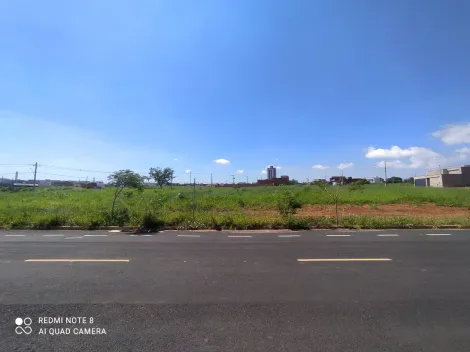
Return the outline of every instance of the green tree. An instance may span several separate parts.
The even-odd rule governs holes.
[[[364,188],[364,183],[360,182],[361,181],[357,181],[350,184],[349,183],[348,189],[350,193],[357,191],[362,192],[364,191],[365,187]]]
[[[368,180],[364,179],[360,179],[356,181],[351,184],[356,184],[363,185],[370,184],[370,182]]]
[[[171,184],[173,178],[174,172],[175,171],[171,168],[167,167],[163,169],[158,167],[156,168],[150,168],[149,174],[150,178],[154,180],[159,186],[162,189],[164,185],[168,185]]]
[[[132,171],[128,169],[124,170],[114,171],[112,174],[108,176],[109,183],[115,188],[114,197],[112,207],[111,219],[114,220],[115,209],[115,205],[116,201],[121,193],[126,187],[136,189],[142,192],[143,188],[143,178],[139,174]]]
[[[399,177],[393,176],[394,177],[388,178],[387,183],[403,183],[403,179]]]
[[[335,206],[336,225],[339,225],[339,215],[338,206],[340,198],[342,192],[346,187],[341,184],[337,184],[336,186],[332,186],[327,183],[319,181],[315,181],[314,184],[324,190],[334,202]],[[352,183],[348,188],[349,192],[353,192],[357,191],[362,192],[364,189],[364,185],[360,183]]]

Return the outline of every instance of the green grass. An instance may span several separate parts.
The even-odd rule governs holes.
[[[189,187],[179,187],[159,189],[147,189],[143,192],[125,190],[117,202],[117,216],[112,222],[110,212],[114,189],[92,190],[53,187],[47,188],[10,190],[0,188],[0,227],[11,228],[36,228],[45,229],[60,226],[78,226],[92,228],[103,226],[118,225],[145,226],[151,228],[158,228],[163,226],[184,229],[211,228],[215,225],[233,229],[288,228],[328,227],[334,224],[334,218],[327,217],[298,219],[291,215],[282,215],[261,216],[245,210],[278,209],[281,191],[288,190],[301,205],[314,204],[334,204],[324,191],[315,186],[293,186],[241,188],[237,189],[227,188],[196,187],[194,219],[192,212],[193,189]],[[470,189],[415,188],[411,185],[367,185],[363,192],[350,192],[346,189],[341,193],[340,204],[369,205],[376,208],[382,204],[407,203],[416,204],[432,203],[449,207],[470,207]],[[470,226],[470,218],[431,219],[355,216],[340,218],[340,224],[351,227],[370,228],[379,228],[387,226],[406,226],[413,227],[425,225],[459,224],[465,226]]]

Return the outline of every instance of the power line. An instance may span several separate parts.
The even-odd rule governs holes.
[[[105,173],[109,174],[113,172],[106,171],[90,170],[85,169],[81,169],[62,167],[50,165],[45,165],[41,164],[37,166],[48,168],[53,168],[57,169],[70,170],[84,172],[101,173]]]
[[[76,179],[80,178],[82,178],[85,176],[74,176],[58,174],[50,173],[39,172],[37,173],[43,175],[58,176],[63,177],[78,178]]]
[[[0,166],[34,166],[34,164],[0,164]]]

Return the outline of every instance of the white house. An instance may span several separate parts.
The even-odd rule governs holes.
[[[384,183],[384,179],[380,178],[382,177],[374,177],[366,178],[366,180],[370,182],[372,184],[382,184]]]

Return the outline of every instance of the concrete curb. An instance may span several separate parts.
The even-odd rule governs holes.
[[[321,227],[312,227],[309,229],[291,230],[293,229],[267,229],[245,230],[237,230],[225,229],[219,230],[209,229],[187,230],[185,229],[163,228],[157,231],[141,231],[144,232],[152,232],[156,233],[161,232],[191,232],[195,233],[202,232],[206,233],[211,232],[218,233],[216,232],[245,233],[279,233],[305,231],[333,231],[337,230],[368,231],[393,230],[408,230],[431,229],[470,229],[470,226],[450,225],[445,225],[437,226],[427,225],[417,226],[410,225],[406,226],[385,226],[378,228],[362,228],[341,226]],[[113,231],[110,233],[136,233],[139,228],[133,227],[121,227],[115,226],[99,227],[92,229],[81,226],[61,226],[48,229],[44,229],[44,231],[51,230],[71,230],[94,231]],[[33,230],[40,231],[43,229],[21,228],[7,229],[9,230]],[[6,228],[0,227],[0,229],[7,230]]]

